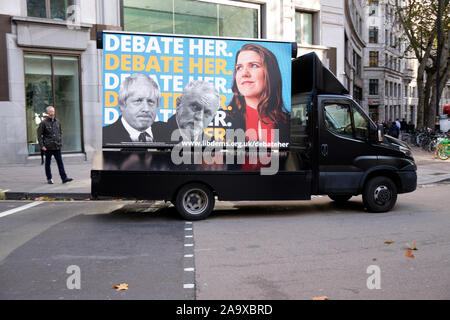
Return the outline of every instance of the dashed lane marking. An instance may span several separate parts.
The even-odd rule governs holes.
[[[183,289],[195,289],[195,274],[194,251],[193,226],[192,222],[185,222],[185,236],[184,249],[185,247],[183,266],[184,274]],[[195,291],[187,290],[186,293],[187,296],[195,298]]]

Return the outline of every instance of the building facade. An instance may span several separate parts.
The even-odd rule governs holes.
[[[117,30],[177,34],[187,34],[296,41],[299,47],[298,55],[315,51],[325,64],[348,88],[358,101],[364,100],[363,70],[362,65],[365,43],[362,32],[365,28],[363,9],[356,0],[269,0],[241,1],[219,0],[59,0],[20,0],[0,2],[0,63],[3,71],[0,75],[0,134],[4,137],[0,143],[0,164],[36,162],[40,152],[35,131],[45,115],[46,106],[53,105],[62,124],[64,133],[63,155],[67,159],[90,159],[95,151],[102,148],[102,51],[96,48],[96,33],[103,30]]]
[[[407,48],[400,25],[396,20],[394,9],[387,0],[368,0],[365,10],[367,25],[366,33],[368,41],[364,56],[365,82],[365,89],[367,93],[363,103],[373,120],[390,122],[397,119],[409,121],[415,124],[416,118],[417,96],[417,89],[415,83],[416,60],[405,54]]]
[[[343,82],[355,100],[361,105],[365,96],[364,87],[364,70],[363,66],[364,54],[366,43],[363,31],[366,29],[366,25],[364,17],[364,11],[360,1],[354,0],[345,0],[345,11],[346,17],[345,22],[345,31],[344,48],[345,52],[344,71],[345,74]]]

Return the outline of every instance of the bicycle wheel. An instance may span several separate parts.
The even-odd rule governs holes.
[[[441,145],[437,151],[437,155],[439,159],[443,160],[447,160],[450,156],[450,145],[446,144],[442,145]]]
[[[432,139],[428,145],[428,151],[433,154],[436,149],[438,145],[439,144],[437,140],[434,139],[433,141]]]

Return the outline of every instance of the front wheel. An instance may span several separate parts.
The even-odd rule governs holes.
[[[381,176],[382,177],[375,177],[371,179],[366,183],[365,188],[362,195],[363,199],[363,203],[369,212],[385,212],[391,210],[395,204],[397,199],[397,188],[394,182],[390,178]]]
[[[439,159],[443,160],[447,160],[449,158],[450,152],[450,145],[445,144],[440,146],[436,153],[439,158]]]
[[[176,196],[175,202],[175,206],[177,210],[182,217],[187,220],[199,220],[204,219],[209,216],[213,209],[214,208],[215,200],[214,196],[211,190],[206,186],[202,184],[197,183],[193,183],[184,186],[179,190]]]

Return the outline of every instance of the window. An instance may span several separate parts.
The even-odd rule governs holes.
[[[308,45],[313,45],[313,13],[301,12],[296,11],[295,14],[296,39],[297,43]]]
[[[378,28],[376,27],[370,27],[369,30],[369,43],[378,43]]]
[[[328,130],[336,134],[342,135],[344,136],[353,137],[353,134],[351,118],[350,109],[348,105],[340,104],[326,104],[324,110],[325,108],[325,125]]]
[[[358,76],[361,76],[361,57],[355,52],[357,51],[353,51],[353,66],[355,67],[355,71]]]
[[[308,110],[307,103],[300,103],[298,104],[293,104],[291,107],[291,125],[305,126],[307,125],[308,117]]]
[[[369,0],[369,16],[378,16],[378,0]]]
[[[220,3],[201,1],[187,0],[123,0],[124,31],[131,31],[161,33],[207,35],[214,36],[223,36],[253,38],[259,38],[260,34],[260,5],[234,1],[223,1]]]
[[[293,98],[297,101],[292,104],[291,109],[291,124],[290,128],[291,132],[291,144],[302,149],[307,149],[308,135],[307,131],[308,123],[308,103],[309,97],[305,96],[299,99]]]
[[[353,91],[353,96],[356,102],[361,105],[362,104],[362,100],[363,96],[362,88],[355,85],[354,84]]]
[[[67,8],[73,4],[74,0],[27,0],[27,15],[31,17],[35,17],[51,19],[60,20],[67,20]]]
[[[379,63],[378,55],[379,57],[379,55],[378,51],[370,51],[369,54],[369,66],[373,67],[377,67]]]
[[[24,53],[25,71],[26,107],[27,131],[27,138],[29,154],[35,154],[40,153],[37,137],[37,129],[40,123],[44,119],[45,113],[45,108],[50,105],[55,107],[56,113],[56,118],[61,121],[63,132],[63,152],[82,152],[81,125],[80,110],[79,65],[79,57],[76,56]]]
[[[378,86],[379,80],[377,79],[370,79],[369,82],[369,95],[378,95]]]
[[[380,106],[376,105],[370,105],[369,108],[369,115],[371,119],[375,122],[378,121],[378,107]]]
[[[369,130],[369,126],[368,121],[359,110],[353,107],[352,109],[353,111],[354,125],[355,129],[354,131],[356,139],[360,139],[364,140],[368,139]]]

